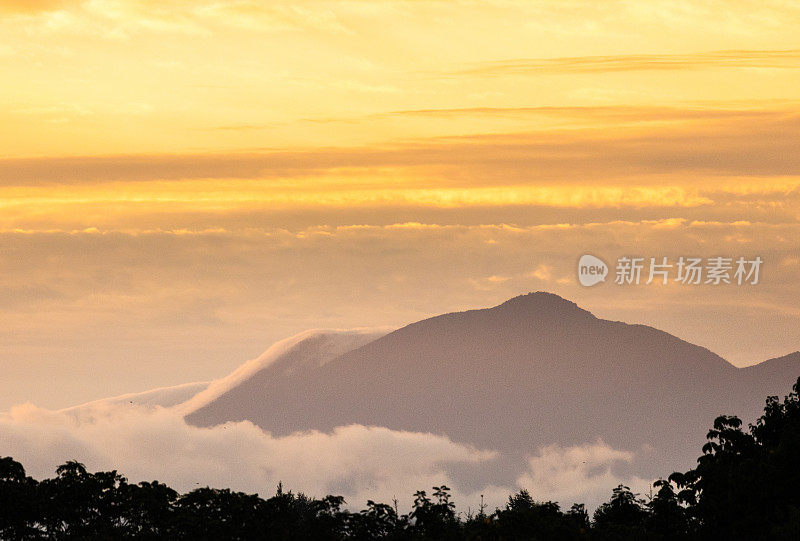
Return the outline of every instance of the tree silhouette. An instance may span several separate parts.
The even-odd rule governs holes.
[[[457,520],[455,512],[455,504],[451,501],[450,488],[444,485],[438,487],[433,487],[435,501],[429,498],[424,490],[415,493],[413,507],[410,517],[413,524],[415,536],[424,539],[446,539],[455,538]]]
[[[629,540],[648,539],[645,524],[647,516],[647,512],[643,502],[626,486],[619,484],[613,491],[611,500],[601,505],[594,513],[594,525],[598,539],[614,540],[621,539]]]
[[[647,505],[650,514],[647,523],[647,530],[652,539],[675,540],[690,538],[693,533],[693,526],[688,511],[680,502],[672,483],[668,480],[658,479],[653,485],[657,492]]]
[[[800,538],[800,496],[797,491],[800,473],[800,377],[793,387],[793,391],[781,402],[775,395],[767,398],[763,415],[745,433],[740,419],[732,416],[720,416],[715,420],[696,468],[684,474],[677,473],[670,477],[682,490],[677,497],[688,505],[703,539],[783,539]]]
[[[121,487],[123,506],[121,517],[127,533],[132,537],[144,540],[150,540],[163,539],[173,535],[172,526],[175,520],[176,504],[178,497],[178,493],[166,485],[158,482],[142,482],[137,485],[126,484]]]
[[[408,520],[406,516],[398,516],[397,511],[389,505],[368,500],[366,509],[350,518],[348,531],[351,538],[357,540],[384,539],[389,540],[407,538]]]
[[[497,510],[496,515],[497,530],[502,539],[523,539],[538,540],[561,539],[565,540],[578,539],[584,539],[588,523],[588,519],[582,506],[574,507],[566,514],[562,513],[558,504],[550,501],[546,502],[535,502],[528,491],[523,489],[514,495],[510,496],[504,510]]]
[[[34,524],[38,515],[37,488],[36,481],[27,476],[23,465],[9,457],[0,458],[0,539],[20,539],[34,536]]]
[[[124,502],[121,496],[126,480],[115,471],[105,472],[89,473],[83,464],[76,461],[69,461],[56,469],[57,477],[39,483],[39,495],[43,510],[43,523],[47,532],[55,532],[66,538],[112,538],[126,534],[122,517]]]

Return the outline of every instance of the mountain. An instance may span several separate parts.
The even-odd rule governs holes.
[[[630,466],[641,476],[655,476],[692,466],[714,417],[720,414],[738,414],[748,422],[758,415],[768,394],[786,394],[800,372],[800,353],[739,369],[710,351],[653,328],[600,319],[571,302],[552,294],[541,292],[516,297],[496,307],[446,314],[421,321],[374,339],[367,339],[319,362],[314,360],[321,345],[338,339],[325,334],[306,336],[266,363],[185,410],[188,423],[206,427],[230,421],[248,420],[278,436],[309,429],[326,430],[353,423],[447,435],[454,441],[497,450],[517,463],[548,444],[578,445],[601,440],[615,449],[638,451],[638,462]]]

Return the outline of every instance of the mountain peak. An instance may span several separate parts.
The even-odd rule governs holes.
[[[559,319],[567,317],[574,318],[587,318],[596,319],[594,315],[580,307],[575,303],[552,293],[541,291],[536,291],[515,297],[491,309],[493,310],[513,312],[530,317]]]

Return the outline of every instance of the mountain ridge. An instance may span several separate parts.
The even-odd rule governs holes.
[[[762,410],[765,396],[787,394],[800,372],[800,351],[739,369],[712,351],[650,326],[602,319],[561,296],[539,291],[517,296],[492,307],[436,315],[393,330],[310,330],[281,341],[225,377],[205,384],[189,399],[175,406],[175,399],[192,386],[116,398],[73,408],[72,414],[90,419],[119,402],[171,407],[190,424],[203,427],[247,420],[278,437],[309,431],[331,432],[337,427],[354,424],[445,436],[454,442],[496,452],[498,458],[481,470],[481,479],[514,484],[530,458],[549,446],[595,448],[599,444],[632,459],[614,462],[615,472],[645,478],[691,467],[716,415],[737,414],[746,422],[755,420]],[[472,469],[467,484],[482,483]]]
[[[330,431],[337,426],[356,424],[445,435],[458,442],[498,450],[521,459],[545,444],[578,445],[600,439],[619,449],[655,448],[644,464],[639,464],[642,474],[693,465],[693,452],[717,414],[737,414],[752,420],[760,412],[765,395],[787,393],[800,371],[800,358],[767,362],[758,370],[739,369],[715,353],[650,326],[600,319],[571,301],[543,291],[517,296],[493,307],[438,315],[410,324],[346,352],[320,366],[307,365],[287,375],[269,367],[186,416],[187,422],[205,427],[230,421],[248,420],[278,436],[308,430]]]

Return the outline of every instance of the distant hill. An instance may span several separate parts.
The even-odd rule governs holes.
[[[368,337],[355,344],[347,335],[312,333],[295,342],[275,357],[224,388],[186,408],[188,423],[205,426],[246,419],[277,435],[310,429],[326,430],[353,423],[448,435],[452,440],[503,452],[511,462],[518,462],[541,446],[556,443],[567,446],[600,440],[617,449],[644,451],[630,468],[639,476],[655,476],[692,466],[714,417],[723,413],[740,415],[746,422],[757,418],[767,394],[786,395],[800,373],[800,352],[745,368],[737,368],[710,351],[650,327],[600,319],[571,302],[552,294],[540,292],[516,297],[496,307],[442,315],[415,323],[375,339]],[[345,350],[320,360],[320,350],[335,351],[334,345]]]

